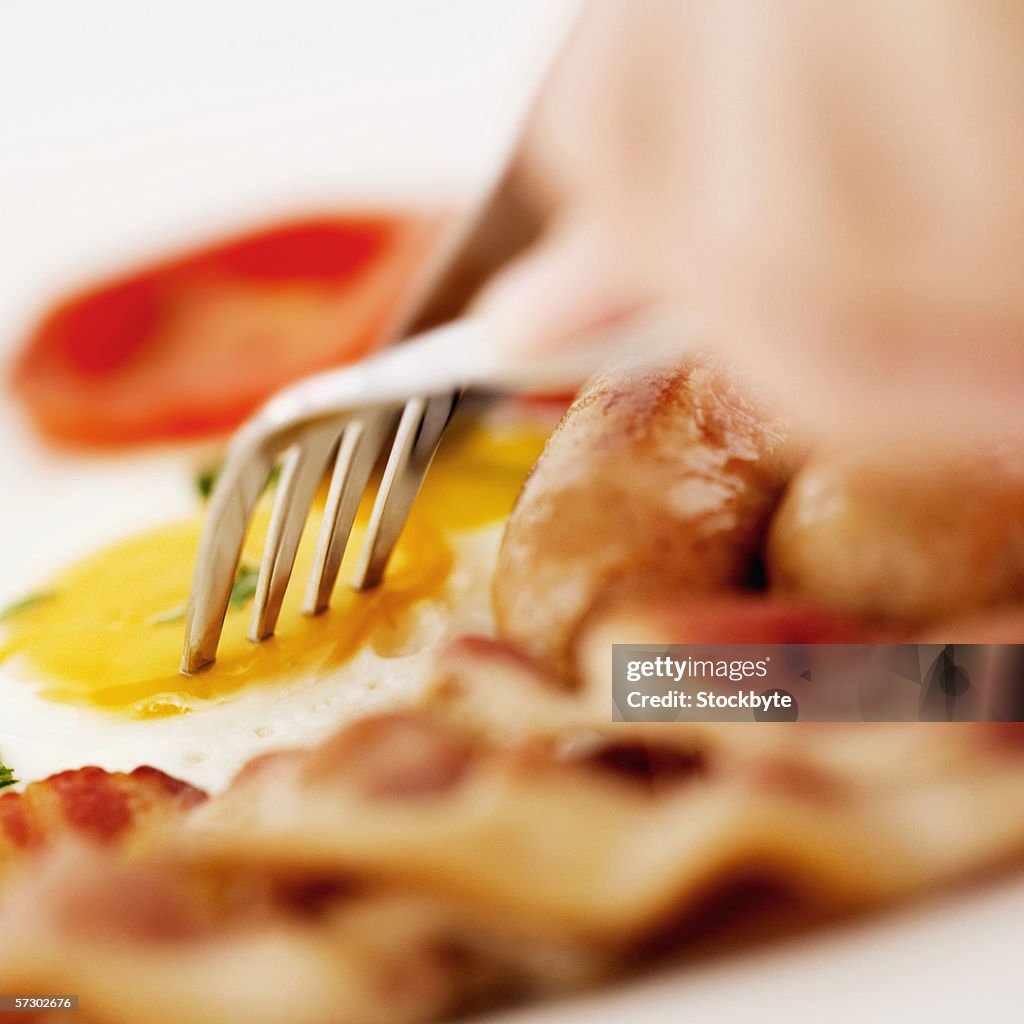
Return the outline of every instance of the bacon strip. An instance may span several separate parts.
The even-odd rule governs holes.
[[[62,838],[71,836],[104,846],[122,842],[131,831],[158,817],[192,808],[207,799],[202,791],[151,767],[142,766],[129,773],[111,773],[97,767],[66,771],[29,785],[23,792],[7,793],[0,797],[0,873],[16,862],[38,854]]]
[[[287,752],[240,776],[231,790],[184,818],[173,818],[127,856],[118,844],[141,820],[122,825],[122,805],[109,791],[129,784],[180,808],[200,798],[158,776],[108,778],[88,789],[89,799],[69,796],[95,774],[42,786],[30,805],[59,808],[65,835],[89,835],[86,852],[57,844],[53,831],[40,830],[53,849],[0,895],[0,931],[19,923],[19,943],[0,963],[0,990],[71,988],[87,995],[98,1024],[155,1024],[182,1019],[269,1024],[288,1018],[326,1024],[412,1024],[513,992],[561,991],[629,964],[639,948],[706,918],[709,895],[757,882],[777,886],[818,912],[893,899],[1024,853],[1024,767],[988,749],[975,729],[927,732],[867,725],[840,731],[613,723],[588,705],[587,689],[573,696],[497,644],[461,644],[460,672],[450,662],[426,712],[383,715],[350,724],[317,750]],[[500,725],[514,690],[521,707],[536,702],[529,735]]]

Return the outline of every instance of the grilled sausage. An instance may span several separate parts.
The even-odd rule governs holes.
[[[940,454],[895,448],[852,451],[837,455],[823,454],[807,463],[793,479],[770,529],[766,567],[772,590],[839,612],[907,626],[930,623],[977,609],[1024,600],[1024,458],[1000,449],[950,451]]]
[[[694,592],[747,586],[757,573],[757,559],[767,522],[791,468],[791,455],[784,428],[732,379],[722,362],[694,356],[673,367],[655,370],[620,367],[600,376],[580,394],[551,439],[522,492],[506,528],[494,583],[494,604],[499,631],[566,677],[571,675],[571,649],[580,622],[598,601],[669,589]]]

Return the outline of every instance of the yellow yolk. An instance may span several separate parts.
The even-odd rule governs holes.
[[[182,610],[188,596],[201,519],[166,526],[123,541],[90,556],[39,589],[47,596],[4,621],[0,661],[16,655],[28,678],[41,683],[41,695],[53,700],[153,717],[180,713],[227,697],[244,686],[266,686],[304,674],[319,673],[352,657],[378,626],[395,624],[415,603],[437,592],[454,564],[448,535],[498,521],[508,514],[520,486],[543,446],[544,434],[538,430],[496,431],[464,426],[453,431],[441,449],[379,588],[360,594],[343,585],[361,545],[369,510],[366,501],[355,524],[330,611],[315,618],[302,615],[299,609],[316,539],[315,516],[302,541],[275,637],[256,645],[245,638],[253,602],[229,609],[215,665],[195,677],[178,674],[184,624]],[[242,556],[242,565],[258,566],[269,519],[269,501],[258,508]]]

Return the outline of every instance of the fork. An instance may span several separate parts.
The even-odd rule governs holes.
[[[249,639],[257,643],[273,635],[302,534],[316,495],[329,472],[330,482],[302,610],[314,616],[328,607],[358,508],[388,440],[392,441],[351,585],[362,591],[378,585],[446,428],[466,387],[474,384],[507,390],[575,385],[623,342],[622,324],[604,328],[594,337],[540,360],[509,359],[489,340],[487,322],[476,316],[457,317],[482,282],[537,235],[539,223],[521,201],[515,174],[510,174],[458,242],[422,295],[400,336],[416,336],[363,362],[311,376],[278,392],[233,437],[207,508],[188,607],[181,672],[193,674],[214,661],[248,525],[275,466],[281,469],[255,589]],[[644,343],[650,353],[665,347],[665,321],[637,320],[624,335],[635,342],[646,332]]]
[[[320,374],[280,391],[233,435],[221,473],[210,497],[189,599],[181,672],[194,673],[214,660],[248,523],[273,469],[280,463],[281,473],[255,592],[250,638],[257,642],[273,634],[305,521],[322,479],[331,469],[331,482],[303,610],[313,615],[327,608],[359,502],[388,439],[394,437],[373,509],[354,585],[363,590],[378,584],[438,445],[462,395],[458,377],[448,378],[447,387],[428,388],[406,378],[396,389],[385,366],[394,356],[389,349],[377,359],[358,366]],[[523,201],[517,175],[510,170],[476,215],[467,220],[425,275],[423,286],[399,315],[392,335],[399,338],[417,335],[455,318],[490,273],[532,242],[540,226],[532,207]]]

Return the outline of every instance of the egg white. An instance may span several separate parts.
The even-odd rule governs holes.
[[[410,608],[397,626],[381,623],[349,661],[317,674],[249,687],[187,714],[161,718],[137,719],[43,699],[22,673],[0,663],[0,755],[23,784],[63,770],[93,764],[111,771],[127,771],[146,763],[213,793],[222,790],[241,766],[258,754],[277,749],[315,744],[347,721],[374,711],[414,704],[428,679],[437,650],[448,640],[463,633],[489,633],[492,629],[489,586],[502,528],[498,523],[475,529],[448,535],[454,554],[454,568],[439,589]]]
[[[445,531],[454,556],[453,569],[437,591],[412,606],[396,627],[382,622],[349,661],[321,672],[249,687],[190,713],[172,717],[140,719],[43,699],[22,665],[0,662],[0,760],[13,769],[22,786],[59,771],[90,765],[123,772],[147,763],[214,793],[224,788],[240,767],[257,754],[277,749],[314,744],[354,717],[415,702],[429,676],[437,650],[449,639],[465,633],[492,632],[489,587],[503,526],[500,522],[464,531]],[[145,529],[194,514],[195,498],[191,483],[195,465],[213,454],[190,448],[126,457],[69,456],[50,452],[35,441],[9,407],[0,407],[0,477],[6,482],[6,496],[0,506],[0,608],[26,595],[67,565],[109,543]]]

